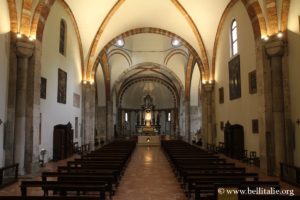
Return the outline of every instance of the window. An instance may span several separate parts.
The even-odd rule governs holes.
[[[232,56],[236,55],[238,52],[238,43],[237,28],[237,23],[235,19],[232,21],[231,28],[231,50]]]
[[[60,31],[59,46],[59,51],[62,55],[66,55],[66,44],[65,39],[66,41],[66,34],[67,36],[66,31],[67,31],[66,28],[66,22],[62,19],[60,23]]]
[[[172,121],[171,120],[171,113],[169,111],[168,116],[168,122]]]
[[[128,113],[126,111],[125,116],[125,122],[128,122]]]

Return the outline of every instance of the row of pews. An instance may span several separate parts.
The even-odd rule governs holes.
[[[236,167],[234,163],[228,163],[225,159],[219,158],[219,156],[210,152],[207,152],[197,147],[182,141],[176,140],[171,140],[169,141],[162,141],[162,147],[178,179],[182,185],[188,197],[196,200],[211,199],[216,199],[223,198],[220,196],[227,195],[225,188],[238,189],[249,189],[264,188],[268,189],[272,188],[276,189],[280,189],[279,182],[273,181],[260,181],[257,173],[248,173],[243,167]],[[240,199],[247,199],[252,198],[255,196],[243,195],[234,195]],[[268,196],[259,196],[266,199]],[[275,197],[269,195],[268,197]]]
[[[114,194],[125,169],[136,146],[135,141],[115,141],[97,150],[88,153],[73,161],[68,161],[66,166],[59,166],[56,172],[42,172],[40,181],[22,181],[20,185],[21,192],[21,196],[16,197],[0,197],[0,200],[4,199],[7,200],[16,200],[25,199],[40,200],[55,199],[59,200],[63,199],[70,200],[80,199],[91,200],[106,200],[109,196],[110,200]],[[41,188],[43,196],[37,197],[28,196],[28,192],[29,188]]]

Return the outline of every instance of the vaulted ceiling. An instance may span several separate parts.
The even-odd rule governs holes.
[[[97,57],[105,45],[113,39],[124,32],[139,28],[151,27],[173,33],[182,38],[192,47],[201,59],[203,70],[201,73],[206,80],[213,79],[214,49],[216,48],[218,36],[224,18],[232,6],[239,1],[243,3],[251,21],[253,26],[253,30],[256,38],[266,35],[270,35],[275,34],[278,30],[285,31],[286,25],[286,10],[290,0],[150,0],[63,0],[8,0],[11,19],[11,28],[13,32],[21,32],[26,35],[35,37],[40,40],[42,40],[43,29],[52,6],[55,3],[62,3],[73,20],[73,24],[77,29],[78,38],[81,48],[83,75],[86,79],[90,79],[92,75],[92,70]]]

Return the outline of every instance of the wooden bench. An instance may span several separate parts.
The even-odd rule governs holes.
[[[44,192],[44,196],[48,196],[48,191],[55,191],[53,192],[59,191],[60,195],[62,196],[66,196],[67,192],[73,191],[77,192],[78,197],[79,196],[81,191],[82,192],[99,192],[100,200],[105,200],[105,191],[107,190],[107,186],[106,183],[102,182],[97,182],[101,184],[97,184],[94,182],[71,182],[51,181],[22,181],[20,186],[21,190],[21,195],[23,196],[27,196],[27,188],[32,187],[37,187],[41,188]]]
[[[58,196],[25,196],[27,197],[19,196],[0,196],[0,200],[100,200],[100,198],[98,197],[81,196],[73,197],[68,197],[62,196],[64,197]]]

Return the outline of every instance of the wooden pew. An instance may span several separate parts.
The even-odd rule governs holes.
[[[49,195],[48,191],[52,191],[56,192],[59,191],[61,196],[66,196],[67,191],[68,192],[73,191],[77,192],[78,197],[80,194],[80,192],[99,192],[99,195],[101,200],[105,200],[105,191],[107,190],[108,186],[105,182],[101,181],[95,182],[97,181],[83,181],[85,182],[64,181],[22,181],[20,186],[21,190],[21,194],[23,197],[28,195],[27,194],[27,188],[37,187],[41,188],[44,192],[44,196],[48,196]]]
[[[54,196],[28,196],[24,197],[20,196],[0,196],[0,200],[100,200],[100,198],[98,197],[80,196],[76,197]]]

